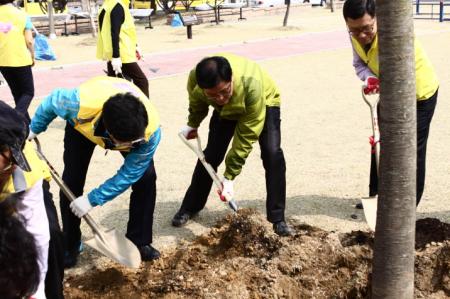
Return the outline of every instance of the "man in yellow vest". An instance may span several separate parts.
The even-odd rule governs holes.
[[[281,141],[280,120],[280,95],[278,89],[270,76],[256,63],[246,58],[228,53],[205,58],[190,72],[188,81],[189,107],[188,124],[180,131],[188,140],[197,137],[197,129],[208,113],[210,105],[214,108],[209,127],[208,143],[204,151],[206,160],[216,170],[225,157],[225,166],[222,196],[226,198],[233,198],[234,192],[233,187],[235,178],[239,175],[245,162],[253,147],[254,143],[259,142],[266,179],[267,199],[266,198],[267,218],[272,224],[275,232],[281,236],[287,236],[293,234],[292,230],[285,221],[286,182],[285,177],[286,166],[283,152],[280,146]],[[178,227],[186,224],[188,220],[204,208],[212,185],[212,180],[199,160],[193,174],[191,184],[186,193],[179,211],[175,215],[172,220],[172,225]],[[231,148],[226,155],[229,143],[231,142]]]
[[[353,64],[355,68],[357,76],[364,82],[364,93],[370,94],[379,92],[379,75],[377,26],[375,0],[347,0],[344,4],[343,13],[350,36],[351,42],[353,49]],[[415,50],[415,67],[417,107],[417,197],[416,201],[418,206],[423,193],[425,180],[426,150],[428,135],[437,100],[438,90],[439,84],[432,65],[425,53],[419,41],[415,38],[414,42]],[[378,182],[375,158],[372,154],[369,196],[376,196],[378,192]]]
[[[44,200],[43,181],[48,175],[48,170],[45,165],[37,156],[31,144],[26,141],[28,133],[28,126],[25,118],[16,111],[0,100],[0,188],[2,196],[13,193],[22,193],[22,198],[17,204],[17,213],[23,217],[26,229],[33,235],[38,252],[39,278],[39,284],[37,289],[32,297],[39,299],[46,298],[45,291],[45,281],[48,263],[48,252],[50,237],[49,227]]]
[[[58,116],[66,120],[63,157],[64,163],[63,180],[78,199],[70,203],[64,193],[60,191],[60,203],[66,252],[65,267],[72,267],[76,264],[81,244],[80,218],[89,212],[93,207],[100,206],[113,199],[132,186],[128,226],[126,235],[138,248],[144,261],[159,259],[160,253],[151,246],[153,218],[156,196],[156,174],[153,161],[153,157],[161,137],[158,113],[148,98],[133,84],[124,79],[102,76],[91,79],[72,89],[56,89],[42,101],[31,121],[29,139],[46,130],[53,119]],[[96,144],[108,150],[118,150],[124,157],[124,163],[117,173],[96,188],[87,193],[83,194],[87,171]]]
[[[148,81],[144,73],[136,62],[142,55],[137,47],[137,40],[134,20],[129,10],[129,0],[105,0],[98,14],[99,32],[97,42],[97,58],[108,61],[107,66],[108,72],[108,76],[121,76],[132,80],[134,84],[139,87],[146,96],[149,97],[149,90]]]
[[[0,71],[8,84],[12,94],[18,111],[26,116],[28,120],[30,119],[27,111],[34,94],[34,87],[32,71],[32,65],[34,65],[34,42],[32,34],[32,24],[27,14],[13,5],[14,0],[0,0]]]

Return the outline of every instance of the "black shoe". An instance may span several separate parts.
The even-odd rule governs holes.
[[[140,246],[138,247],[141,257],[142,261],[150,261],[158,259],[161,255],[159,251],[150,245],[143,245],[145,246]]]
[[[273,226],[274,232],[280,236],[292,236],[294,233],[294,231],[287,225],[285,221],[280,221],[273,224]]]
[[[363,207],[362,202],[360,202],[356,204],[355,207],[357,209],[363,209]]]
[[[188,221],[192,216],[192,214],[188,212],[182,211],[178,211],[174,216],[172,220],[172,225],[176,227],[180,227],[186,224]]]
[[[76,248],[69,250],[66,251],[64,255],[64,269],[66,269],[74,267],[77,263],[78,257],[83,250],[83,246],[81,242],[80,241],[80,245]]]

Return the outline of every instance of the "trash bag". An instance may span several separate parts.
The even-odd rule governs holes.
[[[183,26],[183,23],[182,22],[179,14],[174,14],[171,24],[172,27],[176,27]]]
[[[48,42],[47,37],[42,34],[37,33],[35,37],[34,47],[35,55],[35,59],[38,60],[56,60],[56,56],[50,46]]]

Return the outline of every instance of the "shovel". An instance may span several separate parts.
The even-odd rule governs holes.
[[[366,95],[364,92],[364,86],[362,89],[362,94],[363,100],[369,105],[372,120],[373,140],[375,147],[375,156],[377,172],[379,178],[379,168],[380,146],[380,133],[379,129],[378,122],[377,108],[379,100],[379,95]],[[361,200],[367,224],[372,231],[375,231],[376,224],[377,208],[377,196],[372,197],[362,198]]]
[[[86,244],[106,256],[118,262],[119,263],[131,268],[139,268],[141,261],[140,253],[136,246],[124,236],[120,234],[114,229],[103,231],[88,213],[83,218],[91,228],[94,235],[92,239],[85,241]],[[73,194],[65,184],[57,172],[46,158],[42,152],[40,143],[36,137],[35,140],[37,147],[37,153],[40,158],[48,164],[52,177],[70,201],[74,201],[76,197]]]
[[[205,168],[212,179],[216,187],[220,192],[223,190],[223,186],[219,177],[210,164],[206,161],[205,156],[202,150],[200,136],[196,137],[197,142],[197,146],[193,145],[194,144],[187,139],[182,133],[178,133],[180,138],[198,157],[198,158]],[[235,212],[237,213],[238,207],[234,199],[229,199],[224,197],[220,197],[223,202],[228,203],[228,206]]]

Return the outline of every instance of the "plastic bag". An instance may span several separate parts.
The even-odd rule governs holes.
[[[50,46],[48,42],[47,37],[42,34],[37,33],[35,37],[34,44],[35,59],[38,60],[56,60],[56,56]]]
[[[172,27],[176,27],[183,26],[183,24],[179,15],[180,14],[174,14],[171,24]]]

